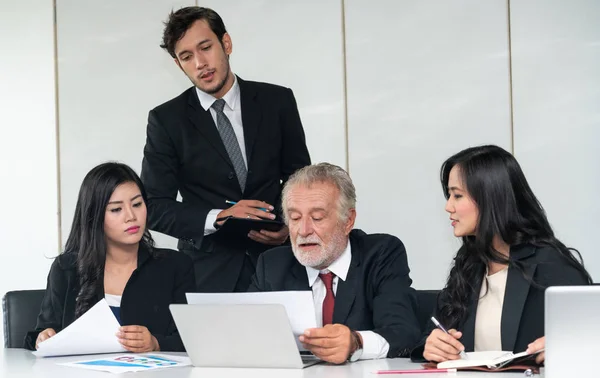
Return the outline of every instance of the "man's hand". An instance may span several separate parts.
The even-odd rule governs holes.
[[[329,324],[322,328],[317,328],[307,329],[304,334],[299,336],[299,341],[303,343],[303,346],[317,357],[324,361],[336,364],[340,364],[346,362],[348,358],[353,345],[353,341],[351,331],[347,326],[340,324]]]
[[[145,326],[130,325],[132,326],[126,326],[120,327],[120,331],[117,334],[118,339],[125,349],[132,352],[139,353],[155,351],[159,351],[160,347],[156,339]]]
[[[273,206],[263,201],[253,200],[240,200],[238,203],[229,208],[222,211],[217,215],[217,219],[230,216],[239,218],[260,219],[268,219],[273,220],[276,216],[270,212],[275,208]],[[223,221],[217,223],[222,226]]]
[[[526,352],[530,354],[535,353],[545,348],[545,336],[535,340],[535,341],[529,344]],[[537,355],[535,360],[537,364],[541,364],[544,363],[545,359],[545,352],[542,352]]]
[[[56,334],[55,330],[51,328],[47,328],[38,334],[38,338],[37,336],[35,347],[37,351],[38,348],[38,344],[50,338]]]
[[[462,337],[462,333],[453,329],[449,330],[449,335],[439,329],[434,329],[426,340],[423,356],[426,360],[436,362],[444,362],[442,361],[461,359],[459,353],[466,348],[457,340]]]
[[[287,239],[289,234],[289,230],[287,226],[283,226],[281,230],[274,232],[275,231],[261,230],[260,232],[252,230],[248,235],[249,238],[255,241],[263,244],[274,245],[280,245],[284,243]]]

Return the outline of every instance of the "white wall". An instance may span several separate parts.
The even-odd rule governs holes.
[[[396,1],[346,0],[347,81],[350,172],[358,191],[357,226],[369,232],[386,232],[398,236],[406,246],[415,287],[423,289],[443,288],[451,260],[460,244],[453,235],[448,214],[444,211],[445,200],[439,179],[440,166],[447,157],[469,146],[491,142],[510,150],[510,116],[507,6],[504,0],[484,1],[476,0]]]
[[[193,1],[162,0],[149,2],[144,0],[112,0],[102,1],[58,0],[57,4],[58,94],[60,134],[62,214],[62,238],[64,244],[70,230],[79,188],[84,177],[92,167],[109,160],[118,160],[129,165],[139,173],[141,168],[148,112],[154,107],[179,94],[190,86],[189,81],[178,69],[170,56],[159,47],[162,37],[163,23],[171,10],[194,4]],[[153,232],[159,246],[176,247],[176,240]]]
[[[325,161],[345,167],[346,157],[343,69],[344,68],[341,0],[312,0],[292,1],[270,0],[253,1],[243,0],[203,0],[198,4],[216,10],[223,19],[233,42],[231,61],[232,70],[244,79],[268,82],[292,88],[298,104],[299,111],[307,139],[308,148],[313,162]]]
[[[0,2],[0,44],[2,48],[0,60],[0,126],[2,134],[0,141],[0,196],[2,203],[0,228],[0,295],[4,295],[7,291],[23,289],[38,289],[44,287],[51,260],[58,252],[57,160],[56,155],[54,53],[53,20],[52,1],[20,0]],[[3,340],[3,329],[0,327],[0,340]]]
[[[582,255],[587,268],[596,280],[600,280],[600,258],[596,236],[600,230],[600,133],[600,3],[596,0],[529,0],[511,2],[511,21],[515,148],[515,155],[524,169],[530,184],[544,207],[557,236],[567,245],[578,249]]]

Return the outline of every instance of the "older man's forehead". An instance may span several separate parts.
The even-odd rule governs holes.
[[[331,196],[339,193],[338,188],[333,183],[327,182],[314,182],[312,183],[303,183],[292,186],[289,191],[290,194],[294,194],[298,196],[318,195]]]
[[[319,186],[314,186],[310,187],[302,187],[294,188],[288,192],[288,204],[295,202],[325,203],[330,203],[336,200],[339,194],[335,187]]]

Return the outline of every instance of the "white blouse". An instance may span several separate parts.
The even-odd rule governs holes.
[[[474,348],[475,351],[502,351],[501,332],[501,319],[507,279],[508,267],[507,267],[489,276],[487,274],[487,270],[482,285],[476,315],[475,325]]]

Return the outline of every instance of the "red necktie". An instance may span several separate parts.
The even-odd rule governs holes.
[[[330,272],[326,274],[318,274],[324,284],[326,289],[326,294],[323,302],[322,315],[323,322],[323,326],[333,323],[333,316],[335,300],[335,295],[333,291],[333,280],[335,276],[333,273]]]

